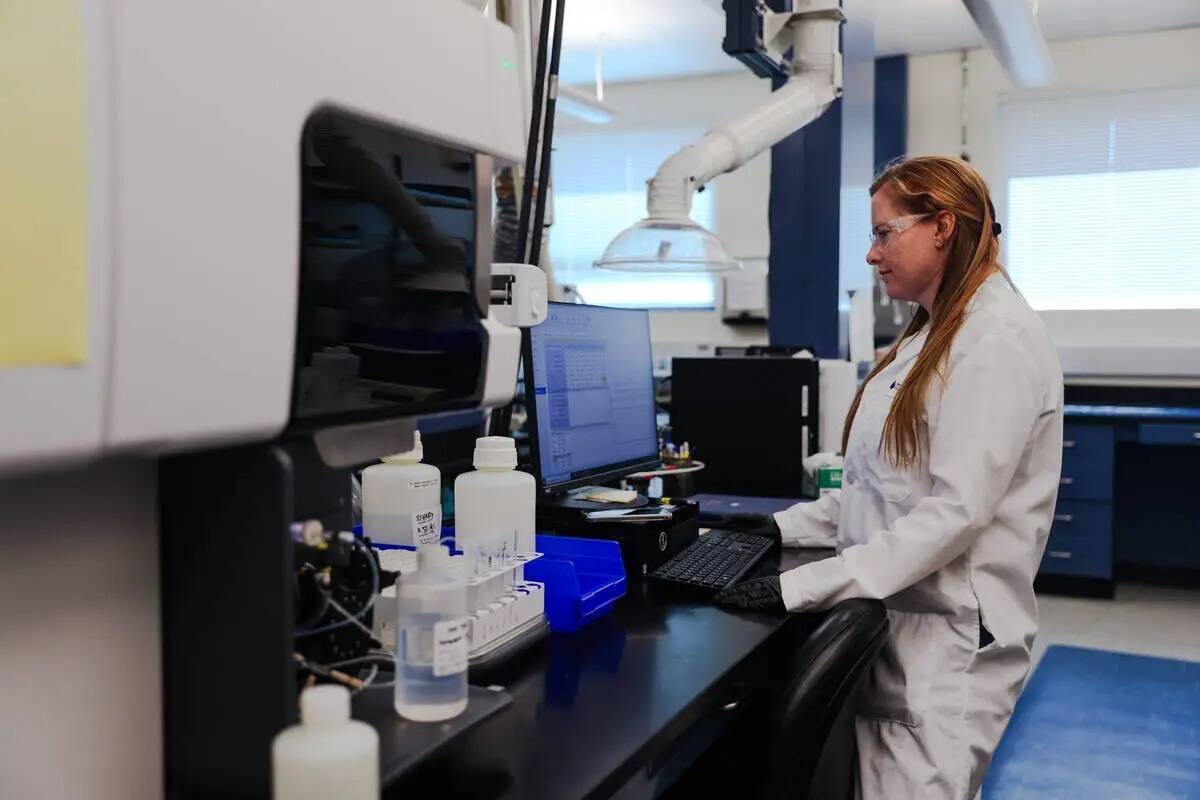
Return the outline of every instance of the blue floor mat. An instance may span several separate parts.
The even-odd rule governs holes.
[[[1027,685],[995,757],[984,786],[983,800],[1030,800],[1034,798],[1118,800],[1200,800],[1200,663],[1162,659],[1073,647],[1050,646]]]

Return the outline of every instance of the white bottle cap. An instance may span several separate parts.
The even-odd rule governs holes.
[[[514,440],[510,437],[494,436],[477,438],[473,462],[475,469],[515,469],[517,465],[517,454]]]
[[[329,684],[305,688],[300,697],[300,712],[302,724],[323,727],[343,722],[350,718],[350,693],[344,686]]]
[[[420,432],[419,430],[414,430],[413,435],[414,446],[412,450],[406,452],[385,456],[381,460],[386,463],[417,463],[423,460],[423,449]]]

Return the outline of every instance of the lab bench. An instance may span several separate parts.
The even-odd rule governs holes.
[[[658,594],[652,586],[636,581],[611,615],[571,635],[553,634],[536,651],[492,679],[512,698],[510,707],[468,729],[421,766],[391,781],[384,773],[385,797],[435,796],[492,798],[625,797],[656,796],[687,770],[734,721],[754,686],[770,671],[773,651],[803,639],[821,617],[814,615],[732,612],[705,601],[684,602]],[[760,568],[763,572],[786,569],[831,555],[831,550],[789,550],[774,553]],[[365,719],[378,727],[396,724],[390,702],[381,701]]]

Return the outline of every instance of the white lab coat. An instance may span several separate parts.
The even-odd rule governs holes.
[[[1032,585],[1052,522],[1061,468],[1063,392],[1061,367],[1042,322],[999,272],[982,285],[952,346],[943,383],[935,377],[925,403],[921,464],[916,470],[896,471],[880,449],[880,434],[897,387],[903,382],[926,338],[924,330],[902,346],[894,363],[867,384],[848,444],[842,490],[813,503],[797,505],[776,515],[785,546],[836,546],[838,556],[789,570],[780,577],[785,605],[792,611],[821,610],[849,598],[880,598],[886,602],[890,625],[889,635],[868,678],[856,719],[860,798],[969,799],[975,796],[1028,673],[1038,617]],[[996,641],[980,649],[980,621]]]

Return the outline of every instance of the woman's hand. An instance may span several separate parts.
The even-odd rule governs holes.
[[[715,603],[747,610],[774,610],[787,611],[783,601],[779,575],[756,578],[727,587],[714,597]]]

